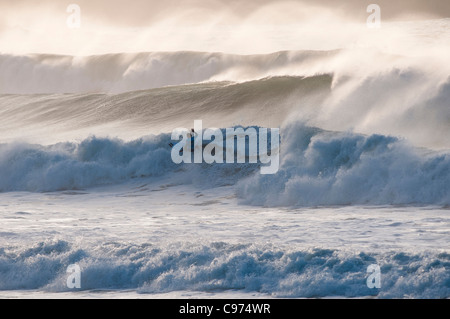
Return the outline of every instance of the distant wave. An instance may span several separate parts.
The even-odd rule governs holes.
[[[160,293],[184,290],[205,292],[223,290],[237,290],[263,293],[273,297],[305,297],[310,298],[338,296],[343,297],[416,298],[448,298],[450,294],[449,254],[436,252],[415,253],[400,251],[378,253],[360,252],[352,253],[338,250],[326,249],[297,250],[266,245],[238,245],[221,242],[214,242],[201,244],[187,243],[164,245],[106,242],[100,245],[82,245],[61,240],[35,243],[32,247],[0,246],[0,290],[37,289],[49,291],[68,291],[66,284],[68,276],[66,269],[71,264],[79,264],[81,271],[81,290],[110,289],[135,289],[141,293]],[[367,266],[378,263],[381,267],[381,289],[369,289],[366,284]]]
[[[315,51],[288,51],[262,55],[236,55],[220,53],[188,52],[162,52],[110,54],[84,57],[64,56],[41,54],[19,56],[9,55],[0,55],[0,94],[39,94],[62,93],[120,93],[176,85],[193,84],[208,81],[241,81],[258,79],[270,76],[297,75],[303,75],[300,70],[303,64],[317,62],[322,59],[334,55],[334,51],[327,52]]]

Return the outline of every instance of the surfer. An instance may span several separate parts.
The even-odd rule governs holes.
[[[191,150],[195,149],[194,148],[194,146],[195,138],[196,138],[198,134],[195,132],[194,128],[191,128],[191,131],[187,133],[187,137],[188,141],[190,138],[191,142]],[[169,145],[171,148],[175,145],[173,143],[169,143]],[[183,151],[183,149],[181,149],[181,154]]]

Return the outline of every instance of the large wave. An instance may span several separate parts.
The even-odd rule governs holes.
[[[290,121],[307,121],[309,125],[337,131],[351,130],[359,133],[391,135],[408,138],[412,144],[431,148],[450,149],[450,110],[447,106],[450,95],[449,73],[446,63],[441,64],[437,57],[432,63],[420,57],[391,55],[367,50],[342,50],[338,51],[289,51],[258,55],[234,55],[219,53],[186,52],[118,54],[82,57],[39,55],[23,56],[0,55],[0,94],[0,141],[32,137],[41,138],[32,142],[45,143],[46,136],[52,142],[85,137],[90,134],[114,135],[125,139],[129,133],[133,139],[149,133],[171,132],[174,128],[190,126],[197,119],[203,119],[209,127],[229,127],[235,125],[279,127]]]
[[[282,76],[265,78],[242,83],[219,82],[167,87],[119,94],[57,94],[35,95],[0,95],[0,141],[25,140],[41,143],[51,143],[84,138],[92,134],[132,139],[151,133],[167,133],[178,127],[191,127],[194,121],[200,119],[209,127],[230,127],[234,125],[280,127],[290,122],[306,122],[310,125],[336,131],[351,131],[368,134],[393,135],[406,138],[414,145],[437,149],[450,149],[450,109],[446,106],[450,96],[450,80],[430,80],[429,76],[420,72],[391,70],[391,71],[359,80],[354,78],[337,80],[334,75],[328,74],[305,77]]]
[[[290,112],[293,105],[309,96],[326,95],[325,92],[329,92],[332,80],[331,75],[319,75],[311,77],[273,77],[241,83],[221,82],[176,86],[115,94],[92,94],[0,95],[0,124],[1,140],[9,135],[21,139],[26,138],[29,131],[33,136],[40,135],[43,140],[52,140],[56,136],[60,136],[59,141],[66,141],[65,136],[69,131],[77,131],[78,135],[74,134],[75,138],[84,137],[78,131],[84,129],[88,135],[97,134],[97,127],[104,125],[112,125],[113,129],[102,134],[120,137],[122,133],[136,132],[135,138],[150,133],[169,132],[178,127],[190,127],[196,119],[202,119],[205,124],[211,127],[228,127],[233,124],[250,125],[271,125],[278,128]]]
[[[202,243],[137,244],[106,242],[101,245],[83,245],[62,240],[38,242],[31,246],[5,246],[0,248],[0,290],[35,289],[50,291],[68,291],[66,284],[69,275],[66,271],[69,265],[77,264],[81,271],[81,290],[134,289],[141,293],[160,293],[184,290],[207,292],[230,290],[264,293],[274,297],[307,297],[311,298],[336,296],[345,297],[414,298],[447,298],[450,294],[450,275],[448,271],[450,257],[447,253],[433,252],[414,253],[403,251],[395,251],[379,253],[342,251],[331,249],[313,249],[297,250],[289,248],[275,248],[269,244],[232,244],[221,242]],[[381,289],[369,289],[366,284],[367,269],[370,264],[381,264]]]

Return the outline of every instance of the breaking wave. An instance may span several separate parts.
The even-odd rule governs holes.
[[[78,143],[60,143],[48,146],[25,144],[0,144],[0,191],[55,191],[73,189],[84,189],[101,185],[111,185],[137,178],[154,178],[176,173],[180,182],[214,186],[234,184],[239,198],[243,204],[270,206],[303,206],[369,204],[430,204],[443,205],[450,204],[450,192],[448,188],[450,177],[450,154],[411,147],[406,141],[388,136],[333,132],[297,124],[286,127],[281,133],[280,167],[277,173],[270,175],[261,175],[259,170],[260,164],[216,164],[174,164],[171,158],[171,150],[168,145],[171,139],[169,134],[154,135],[127,142],[117,139],[91,137]]]
[[[336,296],[345,297],[412,298],[448,298],[450,294],[450,257],[447,253],[431,252],[416,253],[397,251],[379,253],[353,252],[319,248],[303,250],[276,248],[269,245],[231,244],[220,242],[197,244],[192,243],[150,244],[132,244],[112,242],[87,247],[61,240],[38,242],[30,247],[5,246],[0,248],[0,290],[35,289],[60,292],[69,290],[66,285],[68,276],[67,267],[76,263],[81,269],[81,290],[124,289],[135,289],[141,293],[158,293],[185,290],[206,292],[210,291],[237,290],[263,293],[275,297],[306,297],[311,298]],[[366,283],[367,269],[370,264],[379,264],[381,268],[381,289],[369,289]]]
[[[243,203],[256,205],[275,206],[301,206],[367,204],[441,204],[445,205],[450,203],[450,191],[448,184],[450,177],[450,154],[445,152],[434,152],[413,147],[405,141],[390,136],[374,135],[367,136],[343,132],[329,132],[296,124],[284,130],[280,170],[273,176],[255,175],[241,182],[238,186],[238,193]]]

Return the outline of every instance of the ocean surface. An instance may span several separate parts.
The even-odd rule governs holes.
[[[450,66],[438,53],[431,60],[419,55],[401,55],[358,48],[327,51],[287,51],[255,55],[238,55],[209,52],[169,52],[127,53],[80,57],[37,54],[22,56],[0,54],[0,298],[335,298],[450,298]],[[177,127],[192,128],[195,120],[203,120],[203,127],[232,128],[280,128],[280,167],[276,174],[260,175],[261,164],[174,164],[171,158],[171,132]],[[77,264],[81,272],[81,288],[68,288],[69,265]],[[380,288],[368,287],[369,265],[379,265]]]

